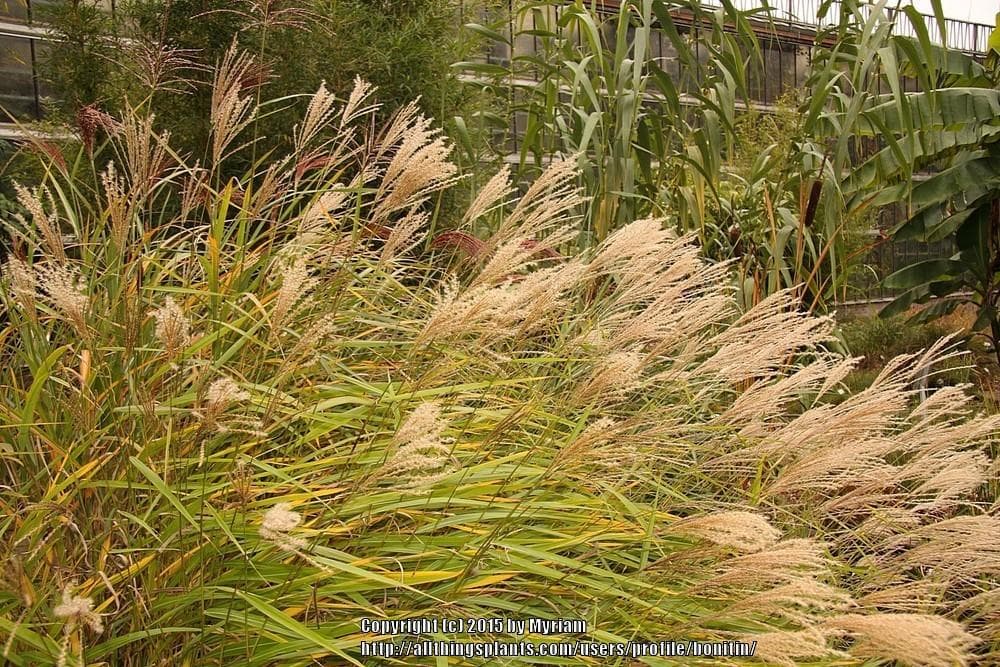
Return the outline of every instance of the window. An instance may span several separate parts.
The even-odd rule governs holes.
[[[28,0],[0,0],[0,21],[17,22],[26,22],[29,16],[28,9]]]
[[[0,36],[0,121],[9,122],[14,119],[23,120],[39,118],[40,114],[36,93],[36,85],[34,73],[34,53],[32,40],[22,37]]]

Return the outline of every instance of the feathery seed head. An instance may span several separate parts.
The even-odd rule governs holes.
[[[123,45],[126,50],[126,61],[136,66],[128,68],[136,73],[138,80],[152,92],[184,94],[194,89],[197,82],[192,78],[193,74],[208,69],[193,58],[198,52],[194,49],[174,48],[162,43],[149,43],[138,40],[128,40]]]
[[[819,629],[811,627],[803,630],[791,631],[776,631],[745,636],[744,641],[756,642],[757,649],[755,656],[768,663],[790,667],[795,667],[800,664],[800,660],[823,658],[849,658],[848,654],[828,647],[828,637]]]
[[[955,665],[967,665],[971,657],[970,650],[982,641],[967,632],[961,624],[939,616],[923,614],[895,614],[883,613],[870,615],[854,614],[842,614],[823,622],[822,626],[827,633],[846,635],[854,638],[855,642],[851,649],[852,655],[862,658],[884,658],[919,667],[947,667]]]
[[[477,195],[468,208],[463,218],[463,225],[473,222],[495,208],[504,204],[504,200],[512,193],[512,187],[510,181],[511,166],[505,164],[498,173],[493,176],[479,191]]]
[[[335,96],[327,89],[325,80],[323,81],[309,102],[304,119],[297,129],[295,139],[296,149],[302,151],[305,147],[329,122],[335,113],[334,105],[336,101]]]
[[[280,333],[285,322],[297,309],[319,281],[310,275],[312,261],[309,251],[308,253],[298,240],[292,242],[286,255],[289,258],[279,257],[276,267],[280,284],[271,314],[271,334],[274,338]]]
[[[393,439],[394,444],[401,445],[424,440],[438,440],[447,424],[441,417],[441,409],[439,404],[434,402],[425,402],[415,408],[399,427]]]
[[[267,539],[272,539],[275,534],[289,533],[301,523],[302,518],[300,514],[291,510],[290,504],[286,503],[278,503],[267,511],[264,515],[261,527],[261,531]]]
[[[399,428],[391,444],[398,447],[383,466],[378,479],[398,478],[397,485],[402,490],[411,491],[425,489],[451,473],[449,462],[451,447],[440,437],[447,424],[440,416],[440,406],[435,403],[424,403],[414,410]]]
[[[302,549],[305,545],[304,539],[290,534],[301,524],[302,516],[298,512],[292,511],[289,503],[282,502],[276,504],[265,512],[259,531],[260,536],[264,539],[269,541],[286,551],[296,551]]]
[[[31,266],[15,256],[11,256],[3,266],[3,277],[7,281],[11,293],[23,308],[31,312],[35,310],[35,296],[37,287],[35,274]]]
[[[59,261],[66,261],[66,256],[58,215],[55,211],[47,213],[42,201],[43,195],[50,203],[54,202],[51,191],[44,187],[35,190],[31,190],[14,181],[14,186],[19,204],[28,211],[31,217],[31,225],[22,219],[23,224],[29,228],[34,227],[40,232],[42,243],[50,255]]]
[[[855,604],[849,593],[809,577],[800,577],[750,595],[730,606],[724,614],[729,617],[740,618],[756,614],[764,614],[783,617],[799,625],[808,626],[819,616],[831,611],[845,611]]]
[[[133,111],[124,116],[120,132],[124,146],[126,173],[131,184],[130,193],[137,201],[143,200],[152,190],[155,184],[161,180],[164,171],[174,158],[168,151],[170,136],[169,131],[157,132],[155,128],[155,115],[151,114],[143,116]]]
[[[650,263],[645,259],[659,253],[661,249],[676,237],[672,232],[664,228],[664,219],[643,219],[628,224],[611,233],[598,247],[595,255],[590,264],[590,270],[597,273],[605,273],[626,268],[638,260],[643,266]]]
[[[346,103],[343,108],[341,115],[340,126],[342,128],[351,123],[359,117],[376,111],[380,106],[375,103],[369,104],[362,106],[368,99],[375,90],[373,86],[359,77],[355,77],[354,81],[354,85]]]
[[[56,618],[63,619],[67,624],[67,630],[80,625],[85,625],[98,634],[104,631],[103,621],[100,614],[94,612],[94,604],[91,598],[71,595],[71,587],[67,586],[63,591],[61,603],[54,607],[53,613]]]
[[[250,400],[251,397],[249,393],[241,388],[237,383],[230,378],[226,377],[222,377],[211,384],[206,393],[206,402],[210,408],[214,409],[220,412],[231,404]]]
[[[259,435],[264,434],[259,428],[260,424],[252,421],[249,423],[255,427],[248,430],[244,428],[233,429],[219,421],[230,405],[250,401],[251,395],[230,378],[223,377],[211,383],[206,392],[203,410],[193,413],[202,421],[203,427],[213,429],[217,432],[224,433],[236,431]],[[203,438],[199,450],[199,465],[203,465],[206,459],[206,448],[207,438]]]
[[[636,445],[621,439],[622,424],[609,417],[602,417],[586,427],[575,439],[561,448],[554,459],[553,466],[576,471],[586,480],[593,480],[595,471],[602,478],[617,480],[634,464],[640,460],[640,452]]]
[[[299,222],[299,242],[304,247],[311,247],[327,240],[333,230],[333,223],[342,210],[347,198],[347,194],[340,185],[334,185],[322,194],[306,208]]]
[[[391,262],[395,257],[412,249],[424,239],[424,234],[419,232],[425,227],[430,218],[430,214],[426,212],[419,212],[413,208],[406,216],[393,224],[383,246],[380,259],[384,263]]]
[[[121,248],[125,245],[129,222],[130,199],[128,195],[124,181],[118,174],[113,161],[109,161],[107,168],[101,174],[101,181],[104,188],[105,196],[109,218],[111,222],[112,238],[117,247]]]
[[[781,533],[760,515],[744,511],[724,511],[680,521],[670,527],[670,531],[695,536],[723,546],[750,553],[759,552],[775,545]]]
[[[223,57],[217,69],[212,89],[211,110],[210,116],[212,131],[212,164],[218,164],[225,157],[227,148],[232,142],[253,120],[253,98],[249,95],[244,95],[244,90],[254,71],[254,60],[250,54],[238,51],[234,43]]]
[[[98,129],[114,136],[120,129],[120,124],[111,116],[95,105],[91,104],[81,107],[77,112],[75,121],[80,133],[83,144],[88,152],[92,152]]]
[[[89,308],[89,299],[83,279],[75,268],[67,264],[53,263],[36,268],[36,276],[46,298],[54,308],[70,321],[81,335],[86,335],[87,331],[86,318]]]
[[[448,159],[452,148],[447,145],[439,130],[433,129],[431,121],[407,107],[397,114],[397,118],[381,142],[380,153],[392,153],[381,180],[376,198],[377,203],[371,215],[370,223],[381,223],[387,220],[394,212],[419,206],[433,193],[449,187],[457,181],[457,167]]]
[[[191,330],[189,320],[181,307],[172,296],[168,296],[161,307],[151,313],[156,322],[155,334],[165,348],[168,358],[173,358],[189,345],[191,341]]]
[[[585,402],[596,399],[602,402],[609,402],[622,399],[629,393],[641,385],[644,365],[644,355],[637,350],[613,352],[601,359],[589,379],[575,391],[574,397],[577,402]]]

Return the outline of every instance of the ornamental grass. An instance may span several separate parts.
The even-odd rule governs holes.
[[[912,380],[953,352],[947,341],[889,362],[871,386],[843,400],[829,401],[856,362],[828,350],[833,321],[803,314],[785,291],[742,313],[734,301],[728,266],[706,263],[693,243],[654,220],[635,220],[589,251],[572,252],[582,193],[571,161],[557,161],[520,195],[503,169],[475,195],[457,230],[434,231],[438,198],[460,180],[443,135],[411,105],[377,128],[375,92],[363,82],[341,103],[323,87],[312,98],[289,155],[255,155],[246,175],[227,176],[231,159],[253,155],[253,123],[270,109],[248,86],[253,60],[233,52],[216,73],[211,140],[200,160],[176,153],[143,110],[102,120],[100,134],[58,160],[41,155],[42,183],[18,189],[24,214],[4,221],[15,243],[3,270],[0,391],[0,631],[4,660],[13,665],[220,665],[483,664],[471,658],[374,659],[362,656],[359,619],[486,618],[583,619],[587,636],[432,636],[441,641],[758,641],[756,660],[774,664],[871,664],[871,659],[917,665],[995,664],[999,655],[1000,516],[987,488],[999,469],[990,451],[998,417],[973,414],[963,388],[943,388],[918,404]],[[609,664],[605,658],[496,658],[493,664]],[[746,664],[746,658],[643,658],[649,664]]]

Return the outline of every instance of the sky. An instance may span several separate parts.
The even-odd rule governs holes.
[[[949,18],[968,20],[979,23],[984,23],[995,25],[995,14],[1000,11],[1000,0],[941,0],[945,15]],[[932,6],[930,0],[913,0],[912,4],[919,10],[925,13],[932,13]]]

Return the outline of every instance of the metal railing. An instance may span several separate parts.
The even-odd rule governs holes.
[[[744,10],[769,8],[767,15],[774,21],[814,29],[837,26],[844,3],[837,1],[831,2],[825,15],[821,17],[819,13],[823,0],[732,0],[732,5]],[[945,33],[944,40],[935,16],[921,13],[930,40],[934,43],[947,45],[950,49],[981,54],[986,52],[988,39],[995,26],[958,19],[945,18],[944,23]],[[895,23],[895,34],[917,37],[918,31],[904,12],[891,8],[885,8],[886,19]],[[873,5],[862,4],[858,9],[866,20],[872,17]],[[702,0],[702,6],[722,7],[720,0]]]

